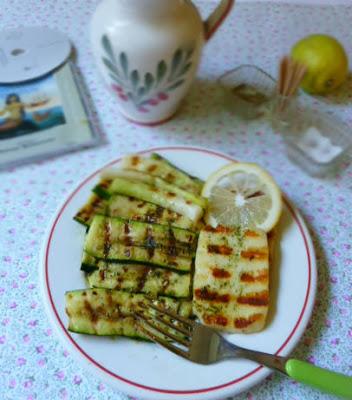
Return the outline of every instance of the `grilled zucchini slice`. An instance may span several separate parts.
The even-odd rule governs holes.
[[[171,270],[163,269],[140,264],[130,264],[108,263],[102,260],[92,259],[91,268],[98,268],[87,275],[87,280],[90,287],[104,288],[108,289],[123,290],[138,293],[144,293],[153,296],[157,296],[161,295],[178,298],[190,298],[191,274],[187,273],[180,274]]]
[[[203,184],[200,180],[189,175],[185,172],[175,166],[154,152],[149,158],[136,155],[129,155],[123,158],[122,163],[122,168],[128,170],[133,170],[146,173],[156,177],[158,177],[169,183],[177,186],[187,191],[196,195],[200,194]]]
[[[107,230],[110,240],[125,244],[131,246],[135,246],[149,248],[161,248],[166,250],[168,254],[188,256],[194,256],[197,245],[197,233],[187,230],[179,228],[157,224],[153,224],[137,221],[128,220],[118,217],[108,217],[101,215],[96,215],[93,219],[94,229],[100,228],[101,237],[104,238]]]
[[[170,161],[160,155],[156,153],[152,153],[150,157],[151,159],[155,161],[156,160],[162,163],[165,168],[167,168],[166,166],[170,167],[172,168],[174,172],[169,171],[172,174],[179,174],[185,175],[193,181],[197,186],[198,193],[197,191],[196,194],[200,194],[203,186],[204,185],[204,181],[200,179],[199,178],[189,174],[180,168],[171,163]],[[188,190],[191,191],[193,190]]]
[[[142,182],[149,185],[154,186],[167,192],[172,192],[195,204],[199,205],[200,207],[205,208],[207,204],[206,199],[200,196],[196,195],[181,188],[175,185],[169,183],[158,177],[155,177],[146,173],[141,172],[132,170],[124,170],[118,169],[115,170],[113,180],[116,178],[121,178],[135,182]]]
[[[108,195],[109,199],[107,200],[93,193],[88,201],[78,212],[74,217],[76,221],[86,226],[89,226],[95,214],[99,214],[114,217],[121,217],[126,219],[158,224],[165,225],[169,225],[185,229],[191,229],[196,227],[194,223],[188,218],[175,212],[153,204],[135,198],[117,194],[112,196]],[[106,190],[101,187],[101,191]]]
[[[116,194],[109,199],[107,206],[107,215],[114,217],[121,217],[127,219],[150,223],[164,225],[169,225],[185,229],[191,229],[195,227],[193,222],[188,218],[180,214],[157,205],[134,198]]]
[[[193,232],[181,229],[159,225],[148,224],[134,221],[128,221],[118,218],[111,218],[97,215],[94,218],[85,239],[84,249],[88,254],[100,259],[104,259],[110,261],[152,264],[162,267],[183,271],[191,271],[192,257],[194,253],[197,241],[197,235]]]
[[[188,218],[194,223],[197,223],[201,218],[204,213],[204,202],[205,200],[198,197],[198,205],[194,200],[193,195],[187,192],[182,191],[174,186],[164,183],[162,187],[158,187],[152,184],[136,180],[126,179],[126,174],[125,177],[116,177],[108,187],[102,188],[100,184],[92,190],[101,197],[108,198],[113,194],[120,194],[132,197],[155,204],[164,208],[171,210]],[[153,179],[159,179],[157,178],[150,177]],[[168,185],[167,189],[165,185]]]
[[[97,288],[95,289],[89,289],[70,291],[65,293],[66,311],[69,318],[68,330],[72,332],[79,333],[102,336],[109,336],[116,335],[137,338],[147,339],[139,329],[134,316],[134,312],[140,308],[140,304],[147,304],[147,300],[144,294],[135,294],[122,291],[103,289]],[[192,313],[192,306],[190,301],[184,300],[178,300],[166,297],[159,297],[156,301],[162,306],[173,311],[186,318],[190,317]]]

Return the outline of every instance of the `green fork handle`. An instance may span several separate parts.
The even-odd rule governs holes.
[[[248,359],[256,362],[260,364],[279,371],[299,382],[306,384],[326,392],[352,400],[352,376],[343,375],[329,370],[317,367],[307,362],[291,358],[275,355],[253,350],[245,349],[223,340],[226,344],[223,348],[223,358],[234,356]]]
[[[307,362],[294,359],[289,359],[285,364],[286,373],[292,378],[297,381],[319,389],[323,391],[334,395],[343,397],[348,399],[352,399],[352,377],[341,374],[317,367]]]

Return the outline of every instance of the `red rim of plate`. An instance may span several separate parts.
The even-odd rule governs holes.
[[[79,346],[66,329],[59,315],[54,303],[51,293],[49,281],[48,266],[48,259],[51,241],[56,226],[63,212],[68,204],[78,191],[91,179],[98,174],[104,169],[119,162],[122,159],[120,158],[109,163],[92,174],[83,181],[71,194],[58,212],[50,231],[48,241],[45,250],[45,282],[47,292],[53,312],[62,330],[73,346],[88,360],[98,368],[112,377],[141,389],[152,391],[159,393],[182,395],[187,395],[205,393],[225,388],[236,384],[252,376],[264,367],[259,366],[240,378],[223,384],[211,387],[184,391],[162,389],[148,386],[132,381],[114,373],[98,363],[91,357]],[[303,228],[301,222],[293,209],[286,199],[284,198],[285,203],[298,226],[303,238],[307,254],[308,268],[308,284],[304,303],[301,312],[293,329],[279,349],[274,353],[277,355],[285,348],[297,330],[300,324],[306,309],[311,289],[311,277],[312,273],[311,258],[307,239]],[[231,161],[235,161],[234,159],[218,152],[205,149],[179,146],[172,146],[168,147],[163,147],[153,148],[138,152],[138,154],[149,153],[159,151],[170,150],[195,151],[210,154]]]

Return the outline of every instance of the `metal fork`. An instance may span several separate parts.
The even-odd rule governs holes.
[[[229,342],[216,331],[208,327],[189,319],[183,317],[168,309],[162,308],[149,300],[149,307],[141,303],[144,312],[136,312],[136,316],[140,330],[149,338],[174,353],[190,361],[205,365],[232,358],[244,358],[278,371],[296,380],[328,393],[352,399],[352,377],[317,367],[307,362],[247,349],[235,345]]]

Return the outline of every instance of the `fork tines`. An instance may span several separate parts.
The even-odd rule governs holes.
[[[148,305],[140,304],[141,308],[143,308],[145,312],[134,312],[140,329],[148,338],[184,358],[189,358],[189,347],[191,343],[192,327],[193,329],[192,321],[180,316],[172,311],[154,304],[152,300],[148,298]],[[175,344],[171,343],[172,341],[185,347],[186,349],[181,348]],[[151,309],[156,312],[151,313]]]

